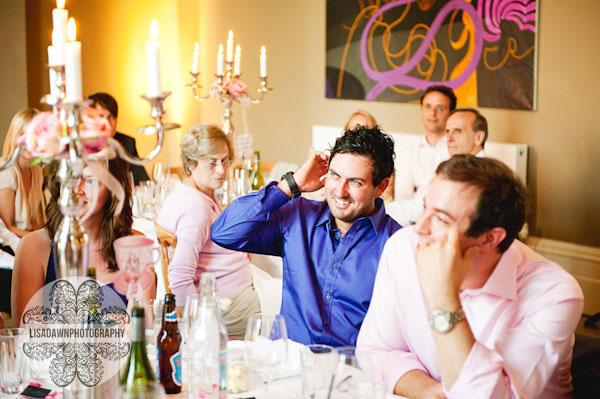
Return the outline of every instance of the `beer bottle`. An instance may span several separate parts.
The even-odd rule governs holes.
[[[164,387],[167,394],[173,394],[181,392],[181,359],[180,346],[182,341],[177,322],[175,295],[171,294],[165,294],[164,305],[162,320],[162,326],[157,338],[158,362],[158,369],[159,381]]]
[[[156,381],[152,368],[147,356],[145,338],[145,330],[144,307],[134,307],[132,311],[132,325],[131,332],[132,338],[131,351],[122,375],[121,377],[120,384],[123,388],[124,393],[143,393],[152,387],[151,383]]]
[[[251,174],[251,178],[252,190],[255,191],[260,190],[264,185],[264,179],[262,173],[260,169],[260,152],[255,150],[254,155],[254,166],[253,170]]]

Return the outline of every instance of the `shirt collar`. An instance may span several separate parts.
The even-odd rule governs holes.
[[[381,198],[376,198],[375,203],[377,210],[371,215],[365,218],[360,218],[354,221],[365,219],[369,220],[377,235],[384,228],[386,221],[387,214],[386,213],[384,203]],[[329,225],[332,226],[331,222],[333,217],[329,208],[326,201],[325,202],[326,209],[319,218],[316,224],[318,226],[324,225],[329,222]]]
[[[489,278],[483,286],[477,290],[469,290],[472,292],[481,292],[513,300],[517,300],[517,271],[518,267],[523,261],[522,256],[516,247],[514,242],[501,257]]]
[[[446,135],[434,145],[433,146],[428,143],[425,134],[422,134],[419,141],[418,140],[418,145],[421,147],[426,147],[435,148],[445,146],[447,141]]]

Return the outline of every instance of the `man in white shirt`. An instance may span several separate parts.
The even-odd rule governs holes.
[[[446,121],[451,111],[456,108],[456,97],[452,89],[445,86],[430,86],[421,98],[421,115],[425,130],[425,134],[415,146],[399,152],[396,162],[394,200],[410,199],[416,196],[424,197],[423,193],[434,174],[438,164],[449,157],[444,140]]]
[[[479,157],[485,157],[484,146],[488,136],[488,127],[486,118],[475,109],[471,108],[460,108],[452,111],[446,122],[446,142],[449,155],[453,156],[456,154],[470,154]]]

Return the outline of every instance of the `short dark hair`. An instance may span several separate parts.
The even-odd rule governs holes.
[[[473,108],[457,108],[450,112],[450,116],[451,115],[461,112],[470,112],[474,114],[475,118],[472,127],[473,131],[477,132],[478,131],[484,131],[484,139],[481,145],[483,149],[488,137],[488,125],[487,120],[477,109]]]
[[[118,105],[116,100],[109,94],[103,92],[99,92],[91,95],[87,98],[92,101],[92,107],[99,105],[103,108],[109,111],[114,118],[118,118]]]
[[[373,185],[376,186],[384,179],[390,177],[394,170],[394,161],[395,157],[394,146],[394,142],[391,136],[383,132],[379,126],[370,128],[359,125],[353,129],[346,130],[343,135],[337,138],[334,146],[330,150],[331,152],[329,162],[339,153],[347,153],[361,155],[369,156],[373,167],[372,174]]]
[[[524,224],[528,205],[528,193],[526,188],[513,171],[500,161],[490,158],[482,158],[467,154],[458,154],[438,166],[436,173],[439,177],[453,181],[462,182],[477,188],[480,192],[475,211],[471,216],[471,221],[466,235],[470,237],[476,237],[496,227],[502,227],[506,232],[506,237],[498,246],[498,250],[502,253],[509,247],[520,231]]]
[[[450,111],[452,111],[456,108],[457,100],[456,96],[452,89],[449,87],[441,85],[434,85],[428,87],[420,98],[420,102],[422,105],[424,97],[431,92],[438,92],[446,96],[450,101]]]

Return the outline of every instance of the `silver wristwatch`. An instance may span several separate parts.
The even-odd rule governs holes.
[[[429,318],[429,324],[433,331],[440,333],[445,333],[450,331],[454,326],[465,318],[465,315],[461,306],[456,312],[450,312],[438,309],[433,310]]]

